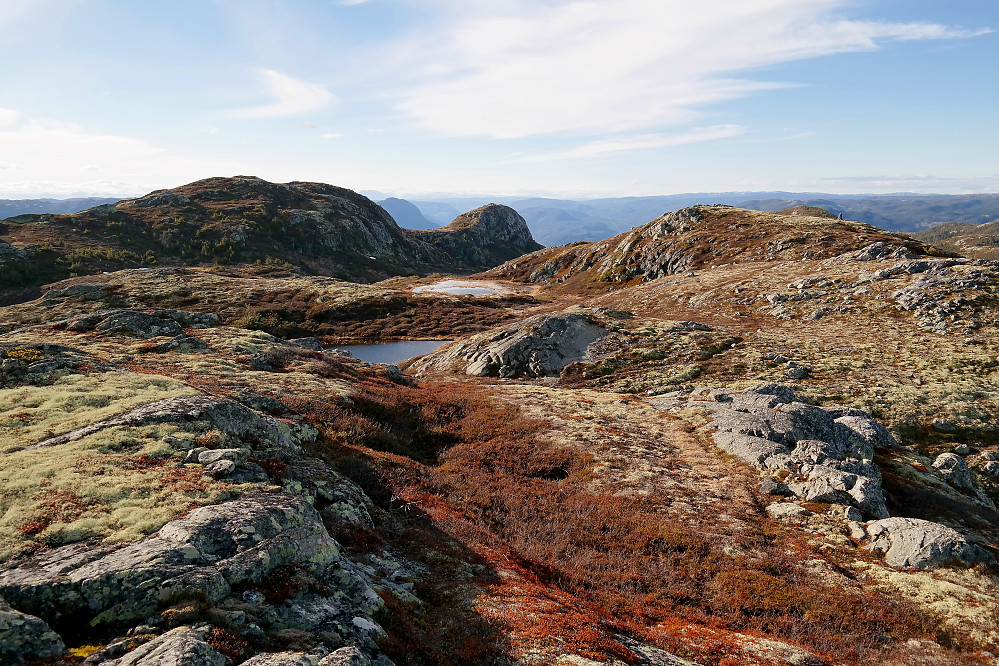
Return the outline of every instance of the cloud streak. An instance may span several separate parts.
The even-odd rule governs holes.
[[[674,135],[651,134],[616,137],[590,142],[571,150],[560,152],[528,156],[511,160],[512,163],[533,163],[588,158],[631,151],[656,149],[716,140],[737,136],[745,132],[745,128],[738,125],[727,124],[693,129],[685,133]]]
[[[297,79],[274,70],[266,69],[261,72],[267,90],[273,101],[268,104],[236,110],[230,116],[237,118],[269,118],[291,116],[323,109],[336,101],[336,97],[322,85]]]
[[[520,0],[489,2],[471,0],[451,8],[459,17],[428,37],[423,49],[410,48],[408,53],[424,53],[413,65],[414,83],[404,91],[398,106],[423,129],[446,135],[485,136],[502,139],[562,133],[591,134],[640,130],[696,121],[705,106],[788,85],[745,77],[744,73],[781,63],[842,53],[875,50],[888,41],[970,38],[986,31],[968,31],[931,23],[902,23],[841,20],[831,12],[848,3],[842,0],[712,0],[693,5],[686,0],[600,0],[539,3]]]

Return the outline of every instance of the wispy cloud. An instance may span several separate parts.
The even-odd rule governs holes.
[[[67,196],[82,192],[109,195],[138,194],[160,187],[175,185],[211,175],[245,172],[246,164],[204,155],[184,155],[134,138],[91,131],[78,124],[30,116],[11,109],[0,109],[0,154],[6,159],[0,166],[0,193],[4,196]],[[98,165],[113,165],[107,171],[110,176],[97,180],[81,179],[81,174],[105,173],[104,167]]]
[[[321,109],[335,102],[336,98],[323,85],[300,80],[273,70],[268,69],[261,72],[267,91],[274,99],[271,103],[234,111],[231,115],[237,118],[269,118],[296,115]]]
[[[877,175],[843,176],[820,178],[815,181],[821,187],[831,190],[865,192],[922,192],[933,191],[943,193],[960,193],[993,192],[999,190],[999,175],[977,177],[955,176],[941,176],[929,174],[896,174],[894,175]]]
[[[559,0],[540,5],[532,0],[468,1],[451,7],[457,18],[428,35],[416,60],[409,62],[416,81],[403,92],[399,107],[425,129],[448,135],[476,135],[510,138],[559,133],[589,134],[640,130],[694,121],[708,105],[787,85],[737,74],[776,64],[839,53],[872,50],[889,41],[966,38],[984,33],[929,23],[902,23],[842,20],[831,13],[849,4],[846,0],[718,0],[693,4],[686,0]]]
[[[729,124],[698,128],[677,135],[648,134],[616,137],[590,142],[568,151],[527,156],[511,160],[512,163],[530,163],[587,158],[630,151],[655,149],[729,138],[744,133],[745,127]]]

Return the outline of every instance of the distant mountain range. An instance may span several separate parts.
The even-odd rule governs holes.
[[[26,214],[72,214],[96,206],[115,202],[121,199],[113,198],[90,197],[89,198],[53,199],[48,198],[38,199],[0,199],[0,219]]]
[[[378,202],[402,228],[416,230],[431,229],[446,225],[463,212],[490,203],[504,204],[514,209],[524,217],[536,241],[548,247],[578,241],[595,241],[610,237],[655,219],[665,213],[698,204],[724,204],[761,211],[778,211],[798,206],[819,207],[847,219],[867,223],[889,231],[914,233],[945,223],[978,225],[999,220],[999,194],[943,195],[904,194],[869,195],[775,192],[690,193],[662,196],[611,198],[581,200],[545,198],[489,197],[445,197],[430,199],[381,198]],[[116,200],[92,198],[72,199],[0,200],[0,219],[24,213],[71,213]]]
[[[945,222],[976,225],[999,220],[999,194],[947,195],[900,194],[878,195],[846,195],[815,193],[778,192],[691,193],[663,196],[614,198],[579,200],[541,198],[521,199],[506,197],[493,197],[487,200],[507,205],[518,211],[526,220],[535,239],[546,246],[555,246],[571,242],[601,240],[646,223],[666,213],[697,204],[724,204],[760,211],[778,211],[799,206],[819,207],[850,220],[862,222],[895,232],[917,232]],[[487,203],[486,198],[444,198],[431,201],[417,200],[411,202],[429,219],[440,224],[446,223],[461,211]]]

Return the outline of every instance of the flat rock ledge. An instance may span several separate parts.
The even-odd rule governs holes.
[[[721,449],[773,476],[772,485],[801,500],[853,506],[871,518],[879,519],[888,518],[879,470],[873,461],[875,449],[899,446],[887,429],[862,411],[846,407],[821,408],[800,402],[791,389],[780,384],[765,384],[741,391],[730,392],[714,390],[688,394],[672,394],[648,401],[656,407],[669,410],[695,406],[706,411],[712,422],[714,443]]]
[[[523,376],[536,378],[557,375],[570,363],[585,360],[590,345],[609,334],[608,330],[584,312],[565,311],[558,313],[536,315],[508,326],[447,345],[417,361],[411,367],[419,373],[430,371],[455,372],[476,376],[508,377]]]

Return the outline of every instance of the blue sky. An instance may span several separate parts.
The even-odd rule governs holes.
[[[273,181],[310,180],[410,197],[447,193],[587,197],[722,191],[921,192],[999,192],[999,75],[999,4],[993,0],[939,1],[917,0],[388,0],[174,0],[169,3],[117,0],[2,0],[0,30],[5,55],[0,68],[0,197],[133,195],[214,175],[254,174]]]

